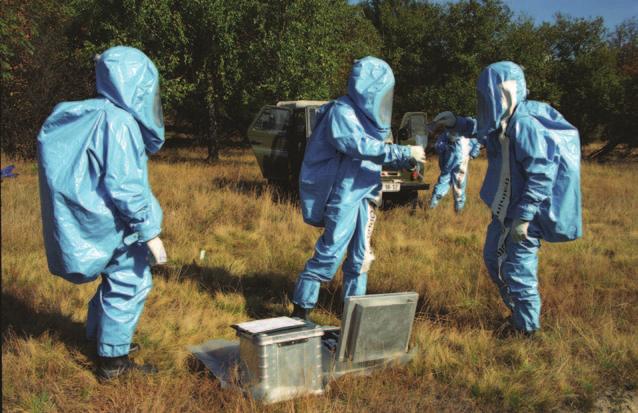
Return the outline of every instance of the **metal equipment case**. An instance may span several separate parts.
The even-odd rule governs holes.
[[[322,328],[308,322],[305,326],[287,330],[253,334],[237,329],[237,334],[240,339],[239,347],[240,369],[241,382],[248,386],[252,395],[256,399],[269,403],[290,399],[305,394],[320,394],[324,393],[323,378],[321,340],[323,333]]]
[[[307,321],[282,317],[258,320],[233,325],[240,340],[229,341],[221,339],[213,340],[189,348],[193,353],[220,381],[223,387],[240,384],[254,399],[269,403],[287,400],[298,396],[322,394],[331,380],[346,374],[365,374],[373,369],[382,368],[391,364],[403,364],[409,362],[415,354],[415,348],[407,351],[418,301],[418,293],[412,292],[349,297],[345,299],[341,327],[322,327]],[[233,373],[239,364],[240,383],[233,381]]]

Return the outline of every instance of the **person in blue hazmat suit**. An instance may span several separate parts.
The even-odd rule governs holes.
[[[45,247],[50,272],[76,284],[94,281],[101,275],[101,282],[88,306],[87,339],[97,341],[98,377],[108,380],[130,370],[155,371],[151,365],[136,365],[127,355],[136,350],[140,347],[130,343],[152,283],[149,259],[157,263],[166,262],[166,253],[160,238],[162,211],[150,188],[147,169],[148,154],[156,153],[164,143],[164,124],[160,99],[158,71],[150,59],[136,48],[117,46],[109,49],[96,58],[96,82],[98,97],[82,101],[64,102],[57,105],[42,127],[38,137],[38,154],[41,207]]]
[[[307,145],[300,175],[300,197],[304,222],[325,229],[316,244],[313,256],[307,262],[297,281],[292,299],[294,306],[292,316],[307,319],[310,309],[314,308],[317,302],[321,283],[330,281],[334,276],[343,258],[347,254],[343,267],[343,297],[366,294],[367,274],[374,257],[370,244],[375,219],[374,206],[380,199],[381,180],[380,176],[382,165],[391,165],[396,168],[409,168],[416,162],[424,162],[425,154],[422,146],[402,146],[384,142],[390,131],[393,94],[395,82],[393,73],[387,62],[371,56],[355,61],[348,82],[347,94],[321,107],[317,115],[316,125]]]
[[[580,180],[580,142],[578,130],[557,111],[548,104],[527,99],[527,88],[523,70],[516,64],[505,61],[492,64],[483,70],[477,82],[478,108],[478,119],[456,116],[450,112],[442,112],[434,119],[438,126],[444,127],[466,136],[476,136],[487,149],[488,167],[480,195],[492,212],[492,221],[488,226],[484,249],[484,260],[491,278],[497,287],[504,302],[512,312],[506,331],[530,335],[540,328],[541,299],[538,288],[538,253],[541,239],[551,242],[564,242],[582,237],[582,218]]]
[[[451,131],[447,131],[440,134],[439,135],[435,144],[435,149],[438,155],[438,159],[440,170],[440,176],[434,188],[430,204],[430,208],[435,208],[443,197],[448,193],[451,186],[453,190],[454,206],[456,213],[463,211],[466,199],[465,189],[467,184],[469,160],[474,159],[480,154],[480,145],[476,138],[469,138],[459,135],[455,132]]]

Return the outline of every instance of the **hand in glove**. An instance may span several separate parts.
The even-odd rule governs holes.
[[[512,230],[511,235],[513,240],[517,243],[521,242],[528,238],[528,233],[529,221],[524,221],[516,218],[512,225]]]
[[[163,243],[159,237],[155,237],[146,243],[150,253],[151,254],[150,258],[151,265],[165,264],[167,261],[167,254],[164,247]]]
[[[419,163],[424,163],[425,161],[425,151],[423,147],[419,145],[415,145],[413,146],[409,146],[410,150],[410,155],[412,159]]]

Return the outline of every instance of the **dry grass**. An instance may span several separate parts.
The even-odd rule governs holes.
[[[320,232],[304,224],[293,202],[277,200],[262,178],[250,151],[225,151],[219,164],[212,166],[199,162],[205,155],[197,150],[168,150],[150,164],[153,188],[165,211],[164,240],[171,258],[170,265],[155,274],[153,287],[135,337],[144,347],[139,357],[157,364],[162,372],[153,378],[136,375],[103,386],[98,383],[92,373],[93,348],[82,340],[86,305],[97,284],[76,286],[48,274],[42,243],[35,165],[17,162],[18,179],[2,182],[2,403],[5,411],[230,411],[326,411],[513,411],[592,410],[604,394],[635,390],[638,385],[638,192],[634,190],[638,165],[583,165],[585,238],[569,244],[542,244],[540,263],[543,331],[534,340],[494,338],[493,332],[506,314],[482,264],[481,251],[489,213],[477,196],[486,161],[480,160],[471,163],[468,206],[462,216],[455,215],[449,197],[434,211],[399,208],[381,213],[373,240],[377,259],[370,274],[369,292],[413,290],[421,294],[419,313],[412,340],[419,348],[416,360],[407,367],[381,371],[369,377],[345,377],[332,385],[327,395],[264,406],[233,391],[222,391],[217,383],[194,365],[185,346],[213,338],[234,336],[228,324],[251,318],[286,314],[291,307],[287,296]],[[337,323],[341,290],[338,280],[322,290],[320,308],[314,315],[316,322]],[[436,163],[431,161],[427,180],[434,183]],[[204,260],[199,259],[201,249],[207,251]]]

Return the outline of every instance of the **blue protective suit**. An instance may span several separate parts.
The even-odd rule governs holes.
[[[435,148],[438,155],[438,160],[441,173],[437,182],[434,188],[430,204],[430,208],[435,208],[452,186],[453,190],[454,202],[454,208],[459,213],[464,207],[466,199],[465,191],[467,183],[469,160],[477,157],[480,152],[480,145],[476,139],[457,135],[453,132],[446,132],[438,136]]]
[[[324,227],[324,232],[317,242],[313,256],[306,264],[298,279],[292,301],[304,308],[313,308],[317,301],[321,282],[326,282],[332,279],[347,251],[348,257],[343,264],[344,280],[344,296],[365,294],[368,269],[374,257],[370,247],[370,241],[374,220],[374,212],[371,203],[379,197],[381,186],[380,176],[382,165],[389,164],[398,167],[407,167],[410,157],[409,147],[383,143],[390,130],[392,94],[395,81],[392,71],[385,61],[372,57],[366,57],[354,63],[348,84],[348,94],[323,106],[319,113],[316,125],[307,145],[300,175],[300,196],[304,221],[312,225]]]
[[[41,207],[44,239],[49,269],[52,273],[75,283],[91,282],[102,273],[102,282],[89,306],[87,335],[98,340],[98,354],[108,358],[127,354],[133,333],[152,283],[148,259],[148,251],[145,242],[159,235],[161,229],[162,211],[150,188],[147,169],[147,152],[154,154],[164,143],[164,129],[159,92],[159,75],[151,60],[136,48],[114,47],[104,52],[98,59],[96,69],[98,98],[58,104],[43,125],[38,138],[38,153]]]
[[[487,67],[479,77],[477,88],[479,98],[478,109],[478,120],[458,117],[454,130],[469,136],[475,134],[487,148],[488,166],[480,197],[492,209],[493,219],[488,228],[484,250],[484,258],[489,274],[497,286],[506,305],[511,309],[514,327],[520,330],[533,331],[540,328],[540,314],[541,302],[538,290],[537,270],[540,239],[555,242],[574,240],[582,236],[582,217],[580,183],[580,143],[578,131],[556,110],[545,103],[526,100],[527,91],[522,68],[511,62],[498,62]],[[512,224],[516,220],[529,221],[528,238],[516,244],[509,234]]]

